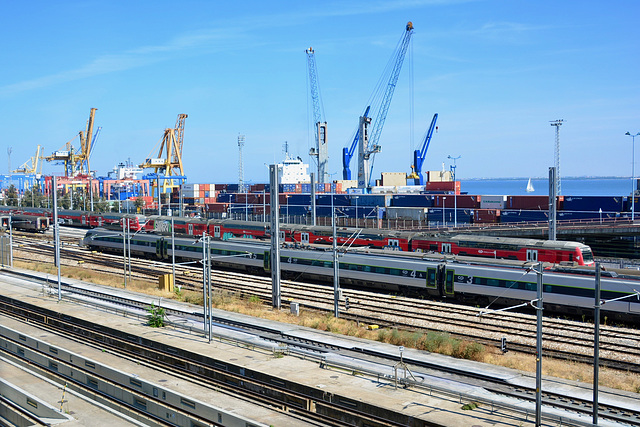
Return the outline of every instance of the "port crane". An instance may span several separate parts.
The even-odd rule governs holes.
[[[343,180],[351,180],[352,176],[350,167],[350,163],[356,148],[358,144],[360,132],[360,126],[358,126],[353,139],[349,147],[343,147],[343,157],[342,155],[343,163]],[[367,118],[370,110],[370,106],[367,106],[365,111],[362,117]]]
[[[43,147],[37,144],[36,154],[24,163],[18,168],[10,172],[13,173],[26,174],[42,174],[42,164],[41,160],[44,158],[40,155]]]
[[[182,151],[184,139],[184,129],[185,119],[189,116],[186,114],[179,114],[174,128],[166,128],[159,144],[158,156],[152,157],[158,146],[154,147],[144,163],[140,164],[139,167],[145,169],[153,169],[158,180],[162,179],[162,184],[152,183],[153,192],[161,184],[162,192],[166,192],[168,188],[172,188],[178,186],[172,181],[175,179],[184,179],[184,173],[182,159]]]
[[[435,113],[432,120],[425,137],[421,149],[414,151],[413,162],[411,166],[412,172],[407,178],[410,179],[414,179],[415,185],[425,185],[424,176],[422,172],[422,166],[425,159],[434,130],[438,131],[437,130],[436,122],[438,117],[438,113]]]
[[[90,175],[91,171],[89,161],[96,140],[101,128],[99,127],[94,137],[93,135],[94,119],[97,108],[91,108],[85,131],[80,131],[78,135],[68,142],[60,149],[44,159],[49,162],[54,161],[60,161],[64,162],[65,174],[66,177],[73,177],[79,175]],[[76,150],[73,146],[72,143],[78,136],[80,140],[80,151]]]
[[[325,184],[325,176],[328,175],[328,156],[327,133],[327,123],[324,119],[324,110],[320,95],[317,72],[317,67],[315,57],[315,52],[311,46],[310,48],[306,50],[309,76],[310,88],[313,106],[313,113],[315,128],[315,147],[310,149],[309,155],[317,160],[318,172],[318,184]]]
[[[414,28],[411,21],[406,24],[404,33],[390,61],[392,65],[387,85],[381,100],[376,119],[372,120],[367,114],[360,117],[357,135],[358,155],[358,188],[369,188],[373,166],[374,154],[381,152],[381,146],[378,144],[402,66]],[[343,150],[343,177],[351,175],[350,164],[355,149],[356,139],[349,148]],[[381,87],[375,91],[373,98],[378,98]],[[373,126],[371,131],[368,129]]]

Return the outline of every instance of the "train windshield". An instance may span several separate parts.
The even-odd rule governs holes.
[[[587,265],[594,263],[594,260],[593,255],[590,248],[581,248],[582,255],[584,264]]]

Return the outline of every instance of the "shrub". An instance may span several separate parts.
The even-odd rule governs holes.
[[[153,304],[147,308],[147,312],[149,312],[147,325],[153,327],[165,327],[164,321],[165,313],[165,309],[159,306],[157,307]]]

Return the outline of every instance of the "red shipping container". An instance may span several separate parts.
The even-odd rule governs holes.
[[[434,202],[433,207],[443,207],[443,201],[445,197],[447,199],[444,203],[446,208],[453,208],[455,205],[457,208],[472,209],[476,209],[480,207],[480,203],[481,199],[479,195],[454,195],[434,195]]]
[[[494,209],[474,209],[474,223],[495,223],[499,222],[500,216],[500,210]]]
[[[517,196],[508,196],[505,209],[530,210],[548,210],[549,206],[549,200],[548,196],[528,195],[519,195]],[[564,200],[564,196],[558,196],[557,201],[557,209],[562,210]]]
[[[209,212],[227,212],[229,204],[230,203],[209,203],[207,204],[206,205],[206,210]]]
[[[270,205],[266,205],[263,210],[263,206],[259,205],[261,206],[256,205],[253,209],[253,214],[258,215],[262,215],[264,210],[265,211],[266,211],[267,216],[270,212]]]
[[[443,182],[427,182],[426,187],[426,191],[448,191],[455,192],[455,194],[460,194],[461,185],[460,187],[460,181],[445,181]]]

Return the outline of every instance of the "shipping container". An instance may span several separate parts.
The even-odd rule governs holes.
[[[593,211],[598,212],[601,208],[604,213],[606,211],[619,212],[623,211],[624,203],[624,197],[617,196],[564,196],[563,210],[568,211]]]
[[[444,213],[444,219],[446,223],[452,224],[456,222],[459,224],[468,224],[472,222],[474,209],[468,209],[438,208],[428,208],[428,221],[431,223],[442,223],[443,219],[443,211]]]
[[[233,193],[218,193],[216,199],[218,203],[235,203],[236,199],[236,195]]]
[[[504,209],[506,206],[507,196],[501,195],[482,195],[480,202],[480,209]]]
[[[351,206],[375,206],[384,207],[390,205],[391,196],[387,195],[382,195],[365,194],[356,196],[350,195]]]
[[[390,202],[390,206],[397,207],[433,207],[433,196],[429,195],[417,194],[396,194],[391,197]]]
[[[286,202],[286,204],[293,205],[298,205],[309,206],[311,203],[311,195],[309,194],[291,194],[293,195],[288,195]]]
[[[473,217],[473,223],[496,223],[500,222],[500,215],[501,211],[497,209],[475,209]]]
[[[461,195],[449,194],[447,195],[429,195],[433,201],[433,207],[438,207],[455,208],[453,207],[468,209],[476,209],[480,207],[480,196],[474,195]]]
[[[208,203],[206,204],[205,205],[205,210],[208,212],[227,212],[230,205],[229,203]]]
[[[460,194],[461,185],[460,187],[460,181],[451,181],[433,182],[429,181],[425,186],[425,190],[430,191],[449,191],[457,193],[455,194]]]
[[[333,204],[335,206],[350,206],[350,199],[347,195],[339,194],[325,194],[323,195],[317,195],[317,199],[316,204],[319,205],[325,205],[329,206]]]
[[[532,222],[545,222],[549,220],[548,211],[540,210],[501,210],[500,219],[500,223]]]
[[[405,219],[421,221],[428,221],[428,208],[424,207],[387,207],[386,212],[386,219]]]

